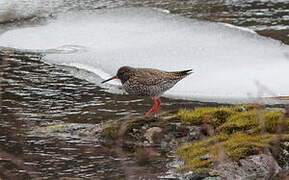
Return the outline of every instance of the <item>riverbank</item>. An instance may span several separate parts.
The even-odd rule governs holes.
[[[289,134],[288,128],[289,122],[288,113],[283,109],[269,109],[259,105],[237,105],[235,106],[209,107],[201,107],[193,109],[183,109],[176,111],[167,112],[154,116],[132,116],[116,120],[111,120],[96,125],[80,124],[57,124],[38,128],[33,130],[34,133],[38,133],[55,136],[72,135],[94,140],[106,146],[112,147],[116,150],[116,154],[122,158],[124,164],[127,158],[132,156],[135,161],[134,166],[141,168],[145,164],[149,164],[153,158],[167,157],[167,164],[160,163],[165,167],[163,172],[157,175],[159,179],[189,179],[193,177],[222,179],[227,178],[261,178],[266,179],[279,176],[287,171],[288,166]],[[133,170],[128,169],[133,174]]]

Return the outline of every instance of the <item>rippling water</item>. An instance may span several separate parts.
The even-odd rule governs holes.
[[[150,107],[150,100],[120,95],[110,94],[90,82],[76,78],[62,68],[41,62],[41,56],[38,54],[24,53],[14,53],[10,52],[8,56],[1,55],[1,73],[2,81],[1,85],[2,91],[0,131],[0,169],[3,177],[14,179],[26,179],[23,177],[81,177],[108,178],[117,179],[125,176],[125,171],[122,166],[120,157],[109,147],[103,147],[91,140],[85,141],[76,137],[47,137],[29,133],[34,127],[47,125],[64,122],[75,123],[87,123],[92,124],[102,122],[109,119],[113,119],[135,114],[141,114]],[[189,107],[206,104],[200,103],[163,99],[164,103],[163,110],[178,108],[184,106]],[[129,161],[134,161],[134,157],[130,158],[131,154],[127,153],[125,157]],[[152,169],[148,167],[144,170],[145,174],[151,174]],[[162,161],[154,163],[161,164],[167,161],[164,158]],[[133,162],[131,166],[135,166]]]
[[[139,176],[154,179],[167,170],[164,164],[169,160],[162,156],[143,166],[137,165],[135,155],[128,150],[121,150],[99,145],[92,140],[84,140],[77,137],[47,137],[30,133],[30,128],[63,122],[92,124],[102,122],[106,120],[120,118],[127,116],[141,114],[151,106],[150,99],[145,99],[125,95],[108,93],[105,89],[99,87],[91,81],[84,80],[81,76],[94,78],[94,74],[77,68],[63,67],[43,62],[41,54],[1,48],[0,53],[1,92],[0,141],[0,177],[7,179],[28,179],[40,177],[51,179],[56,179],[60,177],[73,177],[99,179],[127,179],[127,170],[123,167],[124,162],[130,166],[139,168]],[[21,3],[17,6],[0,6],[0,12],[7,12],[0,17],[2,23],[0,33],[7,30],[25,26],[27,27],[41,24],[50,18],[55,18],[59,12],[87,10],[95,11],[105,8],[130,7],[147,7],[158,8],[187,17],[220,22],[224,22],[252,29],[260,34],[281,40],[289,45],[288,15],[289,1],[257,1],[253,0],[247,1],[220,0],[208,1],[193,0],[187,1],[171,1],[167,0],[157,1],[142,1],[138,0],[120,1],[64,0],[51,2],[49,11],[42,12],[34,10],[21,14]],[[212,104],[164,98],[162,110],[170,110],[182,107],[190,107],[216,104]],[[8,13],[7,9],[18,8],[17,13]],[[32,1],[18,1],[30,6]],[[125,155],[120,157],[119,151],[124,151]],[[78,76],[74,77],[75,71],[79,71]],[[33,6],[42,6],[38,3]]]

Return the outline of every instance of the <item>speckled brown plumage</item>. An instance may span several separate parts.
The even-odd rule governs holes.
[[[126,66],[119,69],[117,75],[118,77],[121,81],[126,92],[129,94],[140,96],[148,96],[152,97],[153,96],[158,97],[166,91],[171,88],[179,81],[185,77],[190,74],[190,70],[177,72],[170,72],[162,71],[157,69],[141,68],[134,68]]]
[[[192,73],[191,70],[179,71],[173,72],[169,72],[156,69],[146,68],[135,68],[127,66],[123,66],[118,70],[117,75],[107,80],[103,81],[103,83],[116,78],[120,79],[124,89],[128,94],[139,96],[151,96],[154,102],[154,105],[151,110],[147,113],[149,114],[157,111],[160,105],[160,101],[158,97],[171,88],[179,81],[187,76]]]

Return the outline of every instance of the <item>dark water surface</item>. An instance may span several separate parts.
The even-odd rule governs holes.
[[[165,155],[161,155],[157,158],[144,165],[137,164],[136,154],[128,149],[113,147],[101,146],[92,140],[83,140],[76,137],[49,137],[31,134],[31,130],[35,127],[65,122],[74,123],[84,123],[93,124],[126,116],[141,114],[151,107],[151,100],[117,94],[111,94],[92,83],[75,77],[61,67],[41,62],[41,54],[0,49],[0,85],[1,91],[0,108],[0,178],[7,179],[57,179],[61,177],[66,177],[100,179],[129,179],[155,179],[167,170],[165,163],[170,160]],[[289,1],[219,1],[215,0],[209,1],[194,0],[186,1],[155,0],[151,1],[132,0],[124,1],[74,1],[64,1],[63,5],[57,8],[51,16],[57,16],[57,11],[78,11],[83,9],[96,10],[100,8],[123,7],[151,7],[164,9],[187,17],[220,22],[224,22],[252,29],[263,35],[281,40],[289,45]],[[217,104],[196,102],[163,98],[162,111],[171,110],[183,107],[191,107]],[[45,19],[34,17],[8,21],[0,25],[2,32],[8,29],[42,23]],[[131,173],[129,169],[138,174]]]
[[[126,173],[121,160],[114,148],[101,146],[92,140],[85,141],[75,137],[45,137],[29,133],[36,127],[60,123],[64,122],[69,123],[85,123],[94,124],[107,120],[120,118],[129,115],[134,115],[141,114],[151,107],[150,99],[143,99],[121,95],[110,94],[95,85],[84,80],[78,79],[58,67],[41,62],[41,56],[37,54],[17,53],[10,52],[8,56],[0,55],[1,61],[1,110],[0,133],[0,175],[9,179],[24,179],[36,177],[47,177],[51,178],[66,177],[92,177],[97,179],[108,178],[116,179],[124,178]],[[206,103],[197,103],[186,101],[168,99],[164,98],[162,111],[184,107],[192,107],[196,105],[206,105]],[[151,165],[155,164],[158,166],[162,163],[164,168],[159,168],[155,177],[165,169],[164,163],[167,161],[164,156],[161,161],[156,159],[148,166],[144,166],[138,174],[152,175],[155,170]],[[132,153],[127,152],[124,157],[126,162],[132,161],[132,167],[136,167],[135,160]]]

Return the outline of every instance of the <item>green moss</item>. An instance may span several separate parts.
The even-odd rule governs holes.
[[[201,107],[193,110],[191,110],[183,109],[178,112],[179,118],[180,116],[181,121],[193,124],[194,125],[201,125],[199,124],[207,123],[212,125],[215,127],[219,126],[220,125],[225,122],[226,118],[228,118],[233,112],[234,114],[234,109],[231,107]]]
[[[245,131],[250,129],[255,128],[259,126],[260,122],[259,118],[257,114],[257,110],[249,110],[251,111],[247,111],[236,113],[238,112],[233,113],[230,117],[229,116],[225,123],[218,127],[218,131],[224,132],[227,133],[233,133],[239,131]]]
[[[269,147],[269,142],[272,141],[275,136],[271,134],[250,135],[240,132],[234,134],[229,138],[225,141],[221,142],[220,145],[224,147],[226,156],[232,160],[237,161],[248,156],[256,154],[259,152],[260,148]]]
[[[215,158],[210,157],[209,159],[203,160],[202,161],[202,156],[209,154],[211,149],[210,150],[209,141],[210,141],[208,138],[208,140],[192,142],[191,144],[187,144],[183,146],[180,147],[177,152],[178,155],[185,163],[179,170],[197,169],[202,168],[208,168],[210,163],[214,161],[212,160]]]
[[[225,134],[221,134],[219,135],[213,136],[203,140],[196,141],[180,146],[177,151],[177,155],[185,162],[184,166],[181,167],[177,170],[189,170],[193,169],[198,171],[202,171],[209,168],[210,164],[218,159],[219,154],[216,151],[217,147],[216,147],[218,143],[227,140],[229,136]],[[206,156],[208,157],[204,159],[205,155]]]
[[[184,165],[178,169],[181,170],[193,170],[196,172],[210,169],[214,163],[222,159],[227,158],[234,161],[238,161],[243,158],[260,153],[265,148],[271,148],[272,142],[275,142],[276,138],[283,139],[288,139],[289,135],[288,130],[283,134],[275,134],[280,128],[285,126],[287,128],[289,125],[289,119],[284,117],[284,113],[279,110],[268,110],[256,105],[236,105],[238,106],[218,107],[207,107],[197,108],[193,110],[179,110],[178,115],[182,122],[189,123],[195,125],[208,124],[212,125],[215,129],[216,134],[214,136],[210,136],[202,140],[196,141],[183,145],[178,148],[177,155],[184,161]],[[201,158],[205,156],[208,158]]]
[[[117,139],[118,134],[119,130],[119,126],[114,124],[115,125],[112,125],[103,129],[100,134],[100,136],[104,138],[105,139],[109,140],[113,140]]]
[[[282,126],[288,127],[289,123],[289,119],[283,119],[283,112],[279,110],[264,111],[255,109],[251,110],[232,114],[226,121],[225,123],[218,127],[218,130],[224,132],[228,133],[232,133],[240,131],[247,131],[251,133],[253,133],[257,131],[262,131],[272,133],[274,133]]]
[[[203,169],[204,168],[208,169],[210,167],[211,163],[215,162],[220,159],[222,152],[225,153],[225,157],[235,161],[237,161],[248,156],[256,154],[263,148],[270,147],[270,142],[274,140],[275,135],[270,134],[250,135],[243,133],[238,132],[234,134],[230,136],[230,135],[223,134],[207,138],[208,139],[193,142],[179,147],[177,153],[180,158],[185,162],[184,166],[178,170],[199,170],[199,168]],[[201,158],[208,155],[209,159],[203,159]]]
[[[267,132],[275,133],[276,132],[283,126],[287,128],[289,125],[289,119],[283,117],[284,113],[280,110],[277,110],[273,111],[269,111],[265,113],[265,118],[264,125],[266,129]]]

